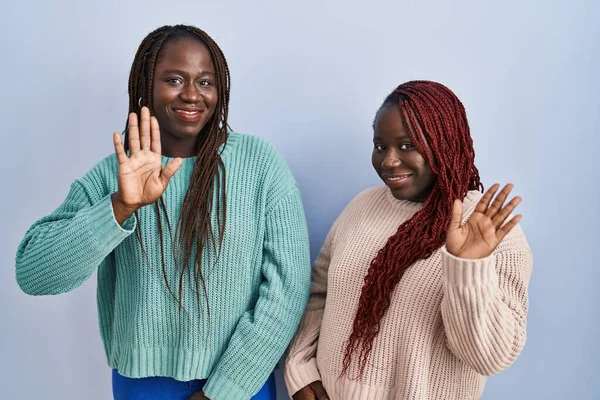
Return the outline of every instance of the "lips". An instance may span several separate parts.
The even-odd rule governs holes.
[[[393,182],[403,180],[408,178],[413,175],[409,173],[405,173],[407,174],[388,175],[384,175],[383,177],[386,181]]]
[[[182,120],[188,122],[193,122],[199,120],[204,110],[203,110],[196,108],[173,108],[173,110],[176,116],[177,116]]]
[[[382,177],[385,182],[388,186],[400,186],[407,182],[409,179],[414,174],[408,173],[404,174],[384,175]]]

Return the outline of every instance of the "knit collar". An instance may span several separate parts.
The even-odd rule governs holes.
[[[221,157],[224,161],[232,152],[236,148],[238,143],[240,139],[240,135],[234,132],[230,131],[228,133],[227,141],[219,146],[219,150]],[[194,165],[196,158],[196,156],[189,157],[182,157],[183,162],[182,164],[183,166],[190,165]],[[163,155],[162,158],[163,165],[175,158]]]
[[[390,188],[384,185],[385,195],[389,202],[395,207],[402,208],[416,213],[418,211],[422,208],[424,203],[396,199],[391,192]],[[464,208],[466,209],[471,207],[482,197],[482,193],[476,190],[472,190],[468,191],[466,196],[463,200]]]

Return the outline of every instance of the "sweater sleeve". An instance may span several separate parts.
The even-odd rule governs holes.
[[[285,363],[284,376],[289,393],[294,394],[302,388],[315,381],[321,380],[316,360],[317,346],[325,306],[328,280],[328,273],[337,221],[330,230],[312,268],[312,275],[311,292],[307,307],[297,332],[290,346]]]
[[[441,311],[447,338],[447,344],[452,353],[480,374],[488,376],[502,371],[513,363],[523,348],[526,337],[526,318],[528,307],[527,288],[532,269],[532,255],[520,226],[516,226],[503,240],[493,254],[483,259],[471,260],[454,257],[443,246],[442,251],[442,265],[444,284],[444,295],[441,306]]]
[[[208,378],[203,391],[211,400],[227,400],[248,399],[258,392],[275,367],[293,336],[306,305],[310,289],[310,258],[306,223],[299,190],[295,187],[267,212],[263,249],[262,274],[263,279],[259,289],[259,296],[254,308],[243,315],[237,325],[226,350]]]
[[[24,292],[33,295],[49,295],[67,292],[76,288],[86,281],[114,248],[135,229],[135,219],[132,217],[121,226],[115,221],[110,194],[102,195],[96,190],[88,190],[85,179],[74,181],[66,199],[54,212],[34,223],[26,233],[17,251],[16,260],[16,281]]]

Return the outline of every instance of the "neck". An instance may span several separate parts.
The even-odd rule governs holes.
[[[195,157],[197,154],[197,137],[193,137],[184,139],[175,138],[162,134],[161,135],[161,141],[162,155],[169,157],[179,157],[183,158],[190,157]]]

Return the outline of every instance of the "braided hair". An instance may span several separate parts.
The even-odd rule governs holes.
[[[478,171],[474,163],[474,148],[464,107],[455,94],[442,84],[429,81],[411,81],[400,85],[387,96],[379,110],[387,106],[399,106],[402,123],[419,152],[437,177],[431,192],[421,208],[413,217],[401,224],[395,234],[389,238],[384,246],[372,261],[365,277],[350,337],[347,342],[343,362],[342,375],[347,373],[353,355],[358,354],[359,366],[359,376],[362,376],[375,339],[380,329],[380,322],[390,304],[391,295],[407,269],[417,261],[428,258],[445,243],[447,227],[449,223],[454,199],[463,199],[469,190],[483,190]]]
[[[184,25],[167,25],[154,30],[143,39],[136,53],[130,72],[128,89],[129,95],[129,113],[133,112],[139,115],[143,106],[147,106],[153,116],[153,82],[155,69],[165,47],[168,43],[180,38],[191,38],[205,45],[210,53],[215,70],[215,82],[218,96],[215,113],[198,134],[196,146],[196,159],[193,169],[188,190],[184,198],[176,233],[178,252],[174,246],[173,253],[176,263],[181,264],[177,297],[168,282],[165,266],[165,251],[163,243],[163,224],[161,214],[161,208],[170,233],[171,226],[162,197],[154,204],[161,243],[161,251],[162,273],[168,289],[172,296],[178,301],[181,313],[184,277],[195,245],[194,276],[198,305],[200,306],[199,288],[201,284],[209,318],[210,312],[204,276],[202,272],[201,261],[203,249],[210,243],[217,254],[220,250],[225,230],[226,212],[225,184],[226,180],[224,164],[220,155],[219,146],[227,142],[228,114],[230,87],[230,74],[226,60],[220,48],[208,34],[196,27]],[[215,238],[211,216],[214,197],[216,201],[217,238]],[[128,150],[128,128],[126,123],[125,132],[125,150]],[[141,234],[138,228],[138,239],[141,245]]]

